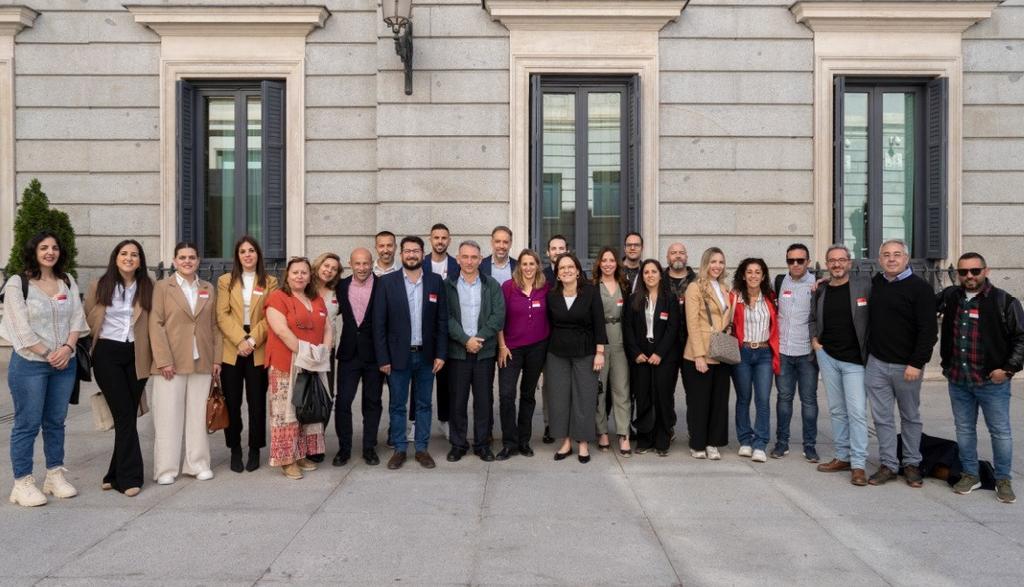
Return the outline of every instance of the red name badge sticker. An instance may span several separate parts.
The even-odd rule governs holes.
[[[616,306],[618,307],[622,307],[623,305],[623,299],[618,299],[616,302]]]
[[[786,290],[782,292],[782,297],[787,298],[791,298],[792,296],[792,291],[790,290]]]
[[[204,299],[209,298],[210,295],[208,290],[199,290],[198,293],[198,297]]]
[[[333,298],[335,299],[332,299],[332,304],[338,305],[338,301],[337,298]]]
[[[437,294],[433,293],[429,293],[431,294],[428,294],[428,298],[429,302],[434,303],[438,302],[437,301]]]
[[[67,295],[63,294],[58,294],[55,299],[60,302],[63,302],[67,300]]]
[[[260,296],[264,294],[264,290],[258,288],[254,288],[252,292],[252,295],[256,296]]]
[[[661,312],[659,316],[661,320],[667,320],[669,316],[668,312]]]
[[[542,304],[540,300],[535,300],[531,302],[531,308],[541,308]]]
[[[969,309],[968,314],[969,318],[974,319],[979,319],[979,310],[977,309]]]
[[[326,312],[321,312],[323,311],[319,312],[320,317],[325,317],[327,316]]]
[[[868,303],[866,298],[861,297],[856,300],[857,305],[858,307],[862,307],[867,306],[867,302]]]

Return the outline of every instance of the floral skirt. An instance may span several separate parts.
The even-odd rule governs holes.
[[[290,373],[270,367],[268,395],[270,422],[270,466],[285,466],[309,455],[324,454],[326,450],[323,424],[314,424],[302,425],[294,419],[294,410],[291,406],[292,399]]]

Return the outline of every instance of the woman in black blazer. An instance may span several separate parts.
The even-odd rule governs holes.
[[[557,257],[555,264],[557,280],[553,289],[548,292],[546,300],[549,320],[551,328],[545,372],[545,398],[548,408],[548,418],[551,436],[563,439],[561,447],[554,455],[555,460],[562,460],[572,453],[572,439],[579,442],[579,461],[584,464],[590,460],[589,443],[596,441],[596,415],[598,376],[604,364],[604,345],[608,342],[605,327],[604,312],[600,294],[595,286],[585,281],[580,263],[573,254],[566,253]]]
[[[637,445],[636,452],[641,455],[654,447],[659,456],[668,456],[674,409],[674,393],[681,354],[680,341],[680,317],[678,299],[669,293],[660,262],[649,258],[641,264],[640,273],[643,285],[631,297],[627,310],[623,314],[623,342],[627,356],[635,365],[630,387],[635,398],[635,417],[633,425],[636,430]]]

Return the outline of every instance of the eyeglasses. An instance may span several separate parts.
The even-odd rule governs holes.
[[[416,248],[418,249],[405,249],[401,250],[402,254],[409,254],[422,253],[422,249]]]
[[[803,265],[807,262],[807,258],[786,258],[787,265]]]
[[[625,243],[625,247],[628,248],[638,248],[642,247],[642,243]]]
[[[984,270],[984,268],[979,268],[959,269],[958,267],[957,272],[960,277],[965,277],[969,274],[973,276],[979,276]]]

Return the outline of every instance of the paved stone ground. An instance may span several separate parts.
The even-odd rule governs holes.
[[[296,483],[265,466],[253,473],[231,473],[220,433],[211,438],[216,478],[206,483],[183,477],[171,487],[148,483],[136,499],[98,489],[112,446],[112,432],[94,432],[87,404],[72,407],[68,422],[67,465],[80,497],[32,509],[0,504],[0,583],[13,585],[238,584],[628,584],[632,585],[807,584],[1020,584],[1024,575],[1024,495],[1017,505],[999,504],[990,490],[957,497],[943,481],[928,480],[923,489],[911,489],[901,482],[879,488],[850,486],[846,475],[819,474],[796,453],[759,465],[735,456],[735,442],[720,462],[692,460],[681,437],[668,459],[649,454],[628,459],[595,451],[592,463],[552,462],[553,447],[535,440],[536,457],[485,464],[472,456],[455,465],[443,461],[448,448],[436,429],[431,448],[439,468],[427,472],[411,461],[398,473],[355,460],[343,469],[326,466]],[[952,420],[944,385],[932,382],[922,394],[926,433],[952,438]],[[0,365],[1,469],[9,471],[10,396],[6,389],[6,365]],[[822,396],[818,445],[823,458],[831,456],[830,428]],[[1024,433],[1024,387],[1014,386],[1013,417],[1018,437]],[[149,415],[140,420],[147,474],[151,476],[152,424]],[[1024,454],[1018,443],[1014,474],[1024,471]],[[987,434],[981,433],[981,455],[991,458]],[[681,422],[685,422],[682,391],[677,394]],[[37,443],[37,475],[42,471],[41,443]],[[793,438],[800,438],[799,416],[793,422]],[[329,433],[328,450],[336,450],[336,439]]]

